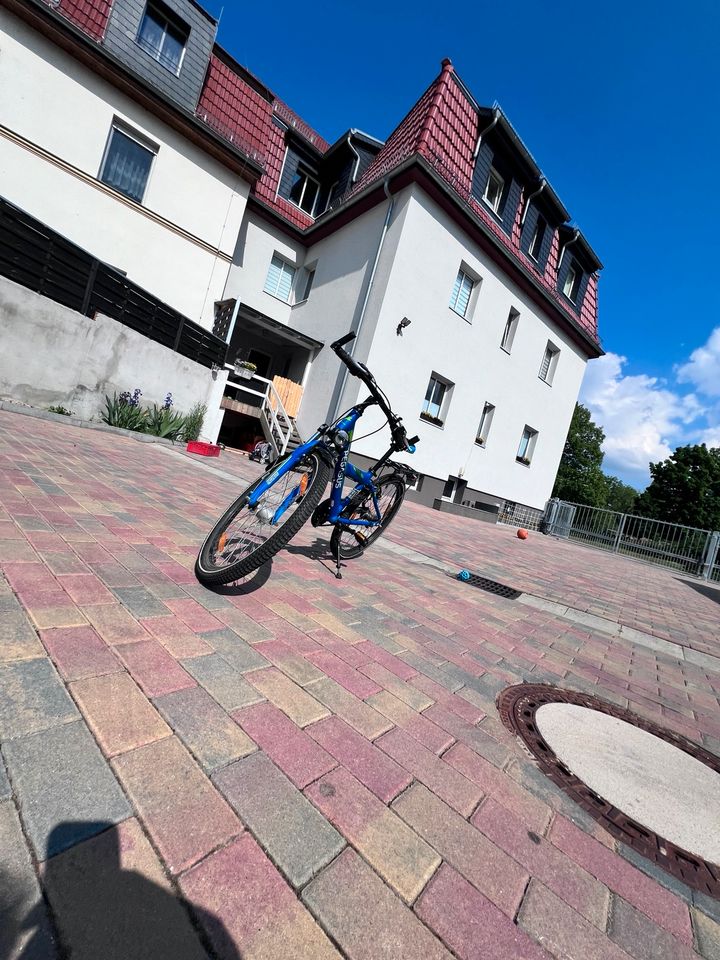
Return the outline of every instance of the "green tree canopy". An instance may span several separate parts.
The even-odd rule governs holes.
[[[605,436],[603,430],[593,422],[588,408],[577,402],[573,415],[553,491],[553,496],[570,502],[601,507],[605,505],[607,494],[606,480],[601,468],[603,457],[601,446]]]
[[[606,489],[604,506],[610,510],[629,514],[635,512],[635,506],[638,495],[637,489],[623,482],[617,477],[605,475],[605,481]]]
[[[679,447],[667,460],[650,465],[651,482],[648,488],[637,498],[636,511],[644,516],[706,529],[720,530],[720,448],[707,448],[705,444]]]

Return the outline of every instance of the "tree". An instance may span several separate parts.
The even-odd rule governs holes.
[[[588,408],[577,402],[573,415],[553,490],[553,496],[563,500],[593,506],[604,506],[606,498],[606,480],[601,469],[603,454],[601,447],[605,435],[602,429],[593,422]]]
[[[605,480],[606,490],[604,506],[609,510],[630,514],[635,511],[635,505],[638,495],[637,490],[630,485],[626,484],[616,477],[605,475]]]
[[[667,460],[650,465],[651,482],[648,488],[637,498],[636,511],[644,516],[706,529],[720,530],[720,448],[707,448],[705,444],[679,447]]]

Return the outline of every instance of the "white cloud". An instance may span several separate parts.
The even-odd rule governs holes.
[[[667,388],[663,381],[643,374],[628,376],[622,375],[627,358],[613,353],[608,354],[588,364],[580,395],[580,401],[589,407],[594,419],[605,431],[603,468],[605,472],[618,475],[636,485],[645,485],[649,480],[648,463],[666,459],[684,439],[686,427],[704,413],[703,409],[694,394],[682,395]]]
[[[692,384],[699,392],[712,397],[720,397],[720,327],[716,327],[712,332],[706,343],[692,352],[688,361],[676,368],[677,382]]]

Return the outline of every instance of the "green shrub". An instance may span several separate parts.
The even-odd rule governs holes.
[[[202,429],[204,418],[207,412],[207,405],[199,402],[194,404],[188,414],[186,414],[184,419],[185,423],[182,437],[184,441],[198,440]]]
[[[72,416],[75,414],[70,410],[61,405],[54,405],[49,407],[48,408],[48,412],[66,416]]]
[[[111,426],[145,433],[148,419],[148,412],[139,406],[140,391],[136,390],[131,396],[127,390],[118,396],[115,392],[112,399],[106,395],[106,408],[101,417],[102,421]]]
[[[145,432],[159,437],[176,441],[182,436],[186,428],[186,419],[180,412],[175,412],[168,406],[159,407],[156,403],[146,411],[147,420],[146,421]]]

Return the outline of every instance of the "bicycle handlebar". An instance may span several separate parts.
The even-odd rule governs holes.
[[[351,332],[331,344],[331,348],[347,367],[350,373],[357,377],[365,384],[387,418],[391,430],[394,448],[398,451],[405,451],[414,452],[414,444],[418,438],[408,441],[407,434],[400,417],[393,413],[375,380],[372,374],[365,365],[358,363],[343,347],[356,338],[356,333]]]

